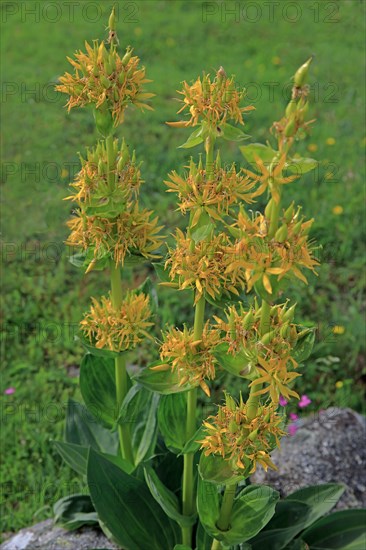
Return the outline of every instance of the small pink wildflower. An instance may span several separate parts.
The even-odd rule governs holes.
[[[288,404],[288,401],[282,396],[280,396],[279,399],[279,404],[284,407]]]
[[[298,428],[295,423],[294,425],[293,423],[292,425],[292,423],[288,425],[288,431],[290,436],[294,436],[296,433],[298,429]]]
[[[303,395],[302,395],[298,404],[298,405],[300,408],[304,408],[306,407],[312,402],[310,398],[305,394]]]
[[[290,413],[289,416],[292,421],[296,421],[299,418],[297,414],[295,413]]]
[[[10,387],[8,388],[4,391],[5,396],[6,395],[10,395],[14,394],[16,390],[15,389],[14,387]]]

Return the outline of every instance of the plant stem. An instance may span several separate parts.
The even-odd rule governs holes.
[[[107,161],[108,163],[107,180],[109,188],[112,189],[114,185],[115,179],[113,168],[114,153],[113,148],[113,134],[110,134],[106,139]]]
[[[182,506],[183,514],[188,516],[193,515],[195,511],[194,494],[194,474],[193,469],[194,453],[188,453],[184,455],[183,484],[183,491]],[[197,388],[192,388],[187,395],[187,411],[186,434],[186,441],[192,438],[196,430]],[[194,324],[194,340],[200,340],[202,336],[204,324],[205,302],[205,298],[203,294],[196,304]],[[192,542],[192,526],[182,527],[183,544],[190,547]]]
[[[116,392],[117,413],[119,413],[120,408],[128,390],[128,375],[127,375],[125,359],[124,355],[120,355],[115,358],[115,370]],[[111,299],[114,308],[120,308],[122,304],[123,298],[121,280],[121,272],[120,268],[115,266],[113,260],[111,263]],[[118,425],[118,429],[121,453],[123,458],[134,464],[129,428],[129,425],[124,425]]]
[[[236,492],[237,484],[235,483],[226,485],[221,507],[220,514],[219,518],[217,522],[217,527],[222,531],[227,531],[230,527],[230,519],[234,502]],[[211,547],[211,550],[220,550],[222,547],[220,541],[215,539]]]
[[[214,146],[215,140],[212,136],[208,136],[210,137],[207,137],[205,142],[206,160],[206,179],[208,180],[212,177],[213,173],[214,163]]]

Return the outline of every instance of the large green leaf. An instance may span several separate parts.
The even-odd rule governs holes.
[[[312,512],[310,506],[305,503],[298,501],[287,501],[283,500],[277,503],[274,516],[266,526],[264,530],[260,532],[257,536],[249,541],[253,550],[261,550],[265,548],[269,550],[279,550],[283,548],[299,534],[303,530],[308,518]]]
[[[193,525],[195,522],[196,516],[185,516],[181,514],[178,499],[175,494],[166,487],[161,481],[154,470],[150,467],[144,468],[145,480],[153,497],[163,509],[167,516],[176,521],[181,527]]]
[[[196,550],[211,550],[213,539],[206,531],[203,527],[201,523],[199,523],[197,528],[196,535]]]
[[[203,211],[200,216],[199,220],[195,226],[191,230],[191,236],[196,243],[200,242],[205,239],[206,239],[212,234],[215,227],[209,215],[206,211]]]
[[[345,486],[341,484],[330,483],[328,484],[316,485],[303,488],[287,496],[285,501],[295,501],[307,504],[310,508],[310,513],[305,523],[304,529],[326,514],[335,506],[345,490]]]
[[[127,352],[116,352],[103,348],[101,349],[96,347],[80,332],[75,338],[80,341],[85,350],[90,354],[99,357],[109,358],[113,358],[117,357],[123,353]]]
[[[229,343],[223,342],[216,347],[214,353],[215,358],[219,361],[220,366],[233,375],[238,376],[252,380],[259,375],[253,370],[255,369],[250,369],[249,365],[251,361],[250,356],[245,352],[245,348],[235,355],[228,353]]]
[[[233,126],[227,123],[220,125],[221,134],[218,134],[226,140],[233,141],[242,141],[251,137],[243,132],[240,128],[236,127]]]
[[[202,126],[199,126],[196,130],[192,132],[185,143],[179,146],[179,148],[191,148],[203,142],[204,138],[202,134],[203,134],[203,130]]]
[[[180,543],[180,531],[177,524],[167,516],[152,496],[145,482],[124,472],[91,448],[89,453],[87,475],[89,489],[92,501],[101,520],[119,544],[126,550],[141,550],[145,548],[151,550],[168,550]]]
[[[234,474],[229,462],[220,456],[212,454],[206,457],[204,453],[201,454],[198,468],[201,478],[205,481],[215,484],[224,484],[238,482],[245,478],[247,476]]]
[[[265,165],[267,165],[272,162],[273,158],[276,156],[277,152],[272,149],[271,147],[264,145],[260,143],[255,143],[244,146],[241,146],[240,149],[242,153],[246,159],[249,163],[255,165],[255,157],[259,157],[263,161]]]
[[[304,158],[295,155],[293,158],[287,160],[285,167],[287,169],[291,172],[296,174],[300,176],[314,169],[318,165],[318,161],[311,158]]]
[[[102,452],[109,453],[113,455],[117,454],[118,444],[118,436],[116,432],[112,433],[106,429],[92,417],[86,407],[82,404],[71,399],[68,401],[65,434],[65,442],[86,447],[91,447]]]
[[[230,519],[230,528],[225,531],[221,531],[217,526],[221,505],[218,490],[215,486],[200,479],[199,481],[197,501],[200,520],[206,531],[214,538],[221,541],[225,544],[230,545],[240,544],[247,541],[257,534],[269,521],[274,514],[276,503],[279,498],[279,493],[269,487],[252,485],[243,489],[235,498]]]
[[[329,550],[333,549],[346,550],[364,550],[366,547],[366,509],[349,509],[335,512],[324,518],[320,519],[312,525],[301,534],[301,538],[309,545],[312,550]]]
[[[72,530],[77,529],[84,525],[94,525],[98,524],[98,516],[95,510],[89,495],[77,494],[73,494],[62,498],[55,503],[53,508],[55,523],[62,525],[65,529]]]
[[[163,395],[160,401],[158,411],[158,423],[159,429],[164,439],[165,444],[169,450],[177,454],[182,451],[186,442],[186,423],[184,420],[186,416],[187,406],[187,400],[186,393],[179,393],[177,394]]]
[[[297,341],[291,353],[292,357],[299,363],[305,361],[310,355],[312,351],[314,345],[315,339],[315,329],[308,329],[308,332],[305,332],[306,328],[303,334]]]
[[[59,453],[68,465],[81,475],[86,476],[87,470],[87,460],[89,451],[89,447],[86,447],[74,444],[54,441],[54,445]],[[122,469],[127,473],[132,473],[135,467],[126,460],[118,455],[112,455],[108,453],[101,453],[109,460]]]
[[[80,372],[80,388],[83,399],[89,411],[101,424],[110,429],[114,427],[117,415],[115,375],[115,367],[113,359],[92,355],[88,353],[84,357],[81,363]]]
[[[179,381],[177,373],[172,371],[171,369],[163,371],[155,371],[150,368],[161,364],[161,361],[156,361],[148,367],[141,369],[138,373],[133,376],[134,380],[151,391],[163,394],[168,394],[177,393],[189,390],[194,386],[190,384],[179,385]]]

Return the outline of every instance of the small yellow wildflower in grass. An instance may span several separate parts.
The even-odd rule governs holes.
[[[100,301],[92,298],[92,305],[90,311],[85,314],[84,318],[80,323],[82,331],[85,335],[96,348],[105,348],[117,352],[125,351],[134,347],[146,337],[150,337],[146,329],[154,325],[149,320],[152,314],[150,309],[149,300],[149,296],[142,294],[135,294],[131,292],[126,294],[121,307],[117,309],[113,306],[110,298],[102,297]]]
[[[332,210],[333,214],[337,215],[341,215],[342,214],[344,210],[342,206],[338,205],[334,206]]]
[[[67,73],[59,79],[61,84],[56,86],[56,90],[69,95],[67,106],[69,111],[75,107],[82,107],[92,104],[103,112],[111,111],[115,126],[123,122],[125,110],[128,104],[133,104],[138,107],[152,110],[151,106],[144,102],[155,95],[144,91],[144,84],[152,81],[146,79],[144,67],[139,67],[139,57],[131,55],[133,51],[129,46],[122,59],[112,45],[108,52],[103,42],[95,40],[92,47],[85,41],[86,53],[80,51],[75,54],[75,59],[68,57],[68,60],[74,69],[74,74]]]
[[[318,148],[317,144],[313,143],[312,143],[308,145],[307,149],[311,152],[316,152]]]
[[[244,107],[240,106],[245,94],[245,90],[238,90],[235,85],[234,78],[228,78],[223,68],[221,67],[212,81],[209,75],[204,74],[202,80],[200,77],[190,86],[185,80],[183,83],[183,92],[177,92],[185,97],[181,101],[184,105],[178,112],[178,114],[187,109],[190,115],[190,120],[174,122],[168,122],[169,126],[180,127],[184,127],[195,126],[202,121],[206,122],[212,127],[218,127],[230,120],[234,120],[237,123],[244,124],[243,113],[256,109],[252,106],[248,106]]]
[[[335,138],[331,137],[328,137],[326,140],[326,144],[330,146],[334,145],[336,142]]]
[[[332,330],[333,333],[337,335],[341,335],[345,333],[345,327],[341,325],[335,325]]]
[[[255,472],[258,464],[262,465],[265,470],[269,468],[277,469],[271,460],[270,453],[275,446],[280,446],[279,438],[286,433],[280,428],[283,420],[273,405],[261,406],[258,410],[258,414],[252,420],[247,417],[247,406],[241,399],[238,405],[231,396],[226,395],[226,405],[219,406],[218,415],[210,416],[203,424],[206,434],[205,438],[199,442],[205,455],[217,454],[229,462],[233,472],[240,474],[247,472],[251,474]]]
[[[337,381],[335,384],[335,386],[337,389],[341,389],[344,385],[344,382],[340,380],[341,381]]]
[[[279,65],[281,64],[281,60],[280,57],[276,56],[275,56],[273,57],[272,58],[272,63],[275,65]]]
[[[210,390],[205,380],[213,380],[215,377],[215,366],[216,360],[213,354],[213,350],[219,341],[219,335],[216,331],[210,330],[208,321],[204,328],[201,339],[195,340],[193,329],[186,328],[182,331],[177,328],[171,328],[163,336],[164,340],[160,349],[160,356],[162,364],[151,368],[151,370],[168,370],[170,369],[178,374],[179,384],[183,385],[188,382],[195,385],[199,385],[208,396],[210,396]]]

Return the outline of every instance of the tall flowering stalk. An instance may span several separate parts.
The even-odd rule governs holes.
[[[80,327],[86,342],[97,350],[115,352],[116,410],[118,414],[130,384],[126,369],[125,352],[136,346],[144,337],[149,336],[147,330],[153,324],[150,299],[148,295],[134,292],[122,293],[121,270],[124,265],[142,259],[155,258],[154,252],[160,245],[158,220],[152,217],[152,212],[140,207],[138,201],[139,190],[143,182],[135,153],[130,154],[127,144],[114,137],[115,130],[124,120],[125,112],[129,105],[141,108],[151,109],[150,105],[144,102],[155,94],[145,92],[144,85],[150,81],[145,76],[145,68],[140,66],[140,61],[131,48],[127,48],[123,56],[118,54],[118,39],[115,26],[115,13],[113,9],[109,22],[109,36],[107,41],[94,41],[93,45],[85,44],[86,52],[77,52],[74,59],[68,58],[74,72],[65,74],[56,89],[68,95],[67,110],[77,107],[92,106],[97,130],[103,137],[92,150],[87,150],[86,157],[80,157],[82,167],[72,184],[73,194],[66,198],[75,204],[74,214],[67,224],[71,231],[66,244],[82,249],[77,259],[86,267],[86,274],[94,269],[110,268],[111,294],[100,299],[92,299],[93,305],[82,321]],[[134,458],[128,424],[118,426],[121,455],[133,464]]]
[[[306,82],[310,59],[295,74],[291,100],[282,119],[271,126],[272,143],[240,146],[250,168],[222,162],[219,146],[221,140],[240,142],[248,137],[240,128],[253,107],[245,104],[245,93],[221,67],[214,75],[204,74],[191,84],[184,82],[181,94],[181,120],[167,123],[172,127],[194,129],[182,148],[203,147],[203,154],[191,159],[185,169],[171,172],[165,182],[169,193],[176,195],[179,211],[188,218],[185,230],[177,229],[164,261],[154,265],[163,283],[179,291],[192,290],[193,325],[177,322],[163,329],[156,362],[134,372],[131,380],[126,369],[126,353],[151,335],[153,301],[150,282],[129,292],[122,290],[122,268],[156,258],[161,241],[157,218],[137,203],[142,182],[139,163],[125,142],[114,137],[115,128],[123,122],[126,107],[149,108],[145,71],[130,47],[119,56],[114,9],[109,20],[108,42],[95,42],[70,60],[74,73],[62,76],[58,90],[69,95],[68,108],[92,106],[96,125],[103,138],[81,158],[81,169],[71,186],[74,214],[68,224],[71,231],[67,243],[81,250],[71,260],[88,271],[109,268],[111,280],[111,295],[95,298],[80,324],[80,338],[88,351],[81,364],[80,385],[85,405],[69,403],[65,441],[55,444],[69,465],[86,478],[90,495],[73,495],[56,504],[56,516],[70,528],[94,521],[125,550],[177,550],[230,548],[255,539],[274,515],[279,494],[268,486],[245,486],[245,480],[259,468],[277,468],[270,457],[285,432],[283,414],[277,410],[280,401],[298,398],[295,385],[301,363],[310,355],[315,332],[294,322],[296,306],[284,298],[288,281],[307,283],[307,273],[315,271],[317,264],[309,234],[313,220],[305,220],[299,207],[286,200],[284,186],[297,183],[301,174],[315,167],[316,162],[292,153],[293,145],[307,132],[308,88]],[[198,425],[198,391],[210,399],[212,383],[225,371],[238,378],[238,394],[232,397],[225,387],[216,411]],[[253,209],[256,199],[265,193],[268,200],[263,213]],[[207,316],[207,301],[215,310],[211,317]],[[245,400],[243,388],[249,388],[249,396]]]

